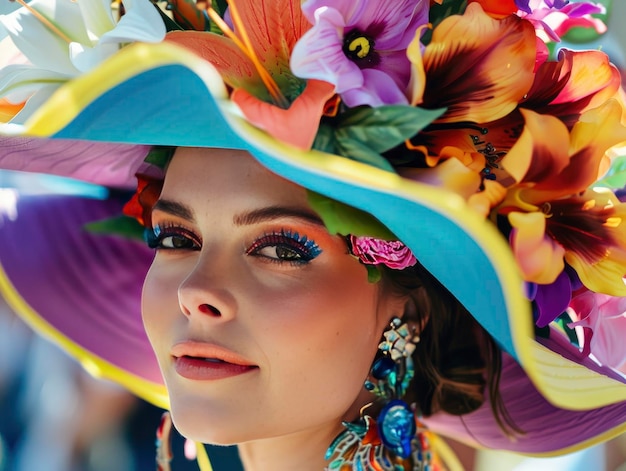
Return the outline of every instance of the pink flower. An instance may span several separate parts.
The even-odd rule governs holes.
[[[599,35],[606,31],[606,25],[600,20],[590,15],[595,14],[602,14],[606,11],[603,5],[587,1],[572,3],[561,0],[527,0],[515,2],[520,8],[518,15],[534,24],[541,38],[546,42],[551,40],[556,42],[573,27],[593,27]]]
[[[399,241],[389,241],[368,237],[359,237],[350,235],[350,242],[352,254],[359,258],[362,263],[373,265],[384,265],[390,268],[399,270],[407,268],[416,264],[417,260],[408,247]]]
[[[601,364],[616,368],[624,369],[626,361],[626,310],[626,298],[613,296],[587,291],[572,300],[567,311],[574,322],[569,326],[576,328],[580,342],[583,346],[583,354],[587,355],[591,353]]]
[[[418,27],[428,23],[429,2],[425,0],[401,0],[394,2],[375,0],[354,1],[350,0],[308,0],[301,5],[303,13],[313,26],[300,39],[294,47],[290,64],[295,75],[302,78],[322,80],[333,84],[347,106],[352,107],[362,105],[379,106],[387,104],[408,104],[406,94],[409,83],[411,67],[405,50],[415,37]]]

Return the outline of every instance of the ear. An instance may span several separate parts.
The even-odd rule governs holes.
[[[423,330],[429,319],[429,313],[424,306],[422,310],[417,304],[417,300],[409,295],[400,296],[396,295],[386,294],[380,302],[378,313],[379,328],[381,332],[385,330],[394,317],[398,317],[409,324],[415,327],[415,332],[419,334]]]
[[[378,323],[379,331],[382,332],[388,327],[392,319],[396,317],[404,319],[407,308],[411,310],[411,304],[414,304],[408,295],[406,296],[401,296],[383,292],[379,301],[378,312]]]

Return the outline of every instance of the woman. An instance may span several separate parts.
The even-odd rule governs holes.
[[[50,79],[33,92],[31,77],[47,74],[31,50],[30,65],[4,68],[11,123],[2,130],[53,139],[4,139],[1,166],[60,173],[127,189],[131,174],[140,171],[140,190],[126,209],[148,229],[148,243],[157,252],[145,281],[142,308],[145,328],[159,364],[159,370],[132,314],[146,262],[138,245],[122,244],[135,263],[111,255],[121,241],[75,234],[69,217],[50,237],[73,243],[45,246],[82,270],[54,278],[53,267],[40,267],[43,257],[14,250],[1,255],[5,293],[25,316],[101,374],[115,378],[136,393],[171,409],[175,425],[190,439],[218,444],[237,443],[246,469],[395,469],[423,469],[434,463],[424,425],[470,444],[536,454],[565,452],[612,437],[624,430],[626,393],[616,344],[597,341],[602,327],[589,321],[600,310],[599,293],[609,298],[602,308],[616,314],[623,291],[623,205],[613,191],[592,189],[610,164],[606,151],[626,140],[618,72],[600,52],[563,52],[558,61],[547,61],[533,25],[540,13],[565,13],[584,22],[596,6],[534,6],[512,1],[504,12],[490,10],[488,3],[404,1],[397,5],[359,4],[277,0],[273,2],[231,2],[223,20],[217,3],[207,16],[182,4],[172,4],[175,22],[201,29],[220,28],[224,35],[202,31],[169,32],[163,44],[127,46],[92,71],[67,82],[48,100]],[[160,15],[127,1],[127,15],[96,43],[69,42],[70,65],[60,82],[107,53],[110,43],[159,38]],[[22,279],[30,264],[47,278],[45,299],[30,298]],[[41,23],[35,12],[24,12],[8,22],[14,43],[26,51],[22,22]],[[26,244],[19,221],[4,229],[3,239]],[[98,226],[100,231],[121,233],[119,219]],[[572,334],[571,320],[587,334],[572,342],[563,332]],[[100,217],[80,215],[83,222],[118,212],[119,206],[109,204]],[[47,23],[44,34],[67,34]],[[130,303],[123,311],[110,300]],[[93,250],[80,249],[88,236]],[[133,284],[121,283],[118,268]],[[174,154],[160,146],[179,146]],[[78,298],[80,309],[66,307]],[[595,80],[583,80],[591,68]]]
[[[240,454],[247,469],[324,469],[326,448],[341,430],[341,420],[353,421],[366,402],[364,384],[382,334],[392,317],[404,311],[401,301],[385,294],[377,284],[368,283],[365,269],[348,253],[345,239],[329,234],[314,211],[308,205],[305,190],[274,175],[242,152],[180,149],[169,167],[163,191],[152,215],[158,253],[146,279],[143,300],[144,321],[170,394],[173,417],[178,431],[199,442],[225,444],[240,443]]]

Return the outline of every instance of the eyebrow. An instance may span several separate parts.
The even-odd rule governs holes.
[[[187,206],[183,204],[173,201],[169,200],[160,199],[154,204],[153,211],[157,210],[185,219],[190,220],[194,220],[194,215],[192,210]]]
[[[260,223],[279,218],[294,218],[303,220],[317,225],[324,226],[322,219],[315,212],[300,208],[281,206],[271,206],[257,209],[233,216],[233,222],[236,226],[249,225]],[[189,207],[179,202],[163,199],[159,199],[154,205],[153,210],[161,211],[190,221],[194,220],[194,213]]]
[[[306,209],[281,206],[270,206],[268,207],[260,208],[237,215],[234,216],[233,221],[236,226],[246,225],[250,225],[275,219],[287,217],[301,219],[314,224],[324,226],[322,219],[315,213]]]

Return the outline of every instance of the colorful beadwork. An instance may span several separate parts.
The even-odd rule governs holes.
[[[329,462],[328,471],[361,471],[365,470],[386,471],[428,471],[432,470],[430,449],[424,433],[426,429],[416,416],[415,407],[408,404],[402,399],[408,388],[414,373],[412,354],[419,339],[408,325],[395,317],[384,335],[384,340],[379,344],[380,357],[375,360],[371,370],[371,378],[365,382],[365,388],[378,398],[370,407],[377,403],[380,409],[376,419],[363,413],[355,422],[344,423],[346,430],[335,439],[327,451],[326,458]]]

